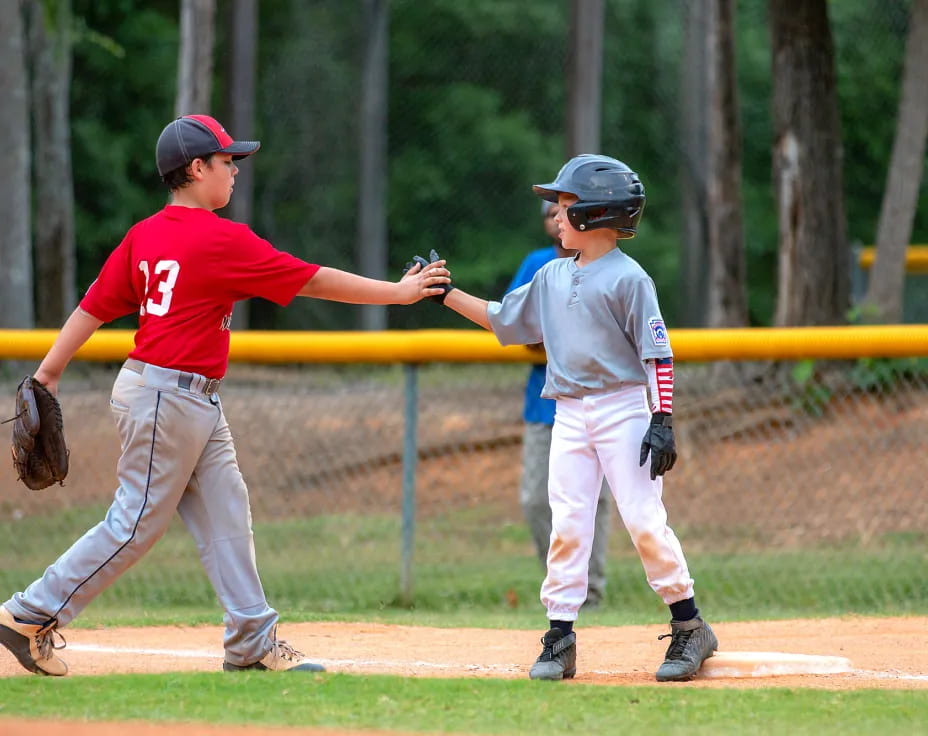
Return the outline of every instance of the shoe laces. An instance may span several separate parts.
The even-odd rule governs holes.
[[[554,658],[554,648],[565,636],[563,635],[553,638],[549,632],[541,637],[540,641],[543,645],[543,649],[537,661],[552,661]]]
[[[305,658],[305,655],[290,645],[286,641],[280,640],[275,643],[277,650],[278,656],[289,661],[299,661]]]
[[[54,650],[64,649],[67,645],[66,640],[62,634],[53,628],[41,630],[35,634],[35,638],[36,648],[43,659],[51,659],[54,655]],[[60,645],[55,642],[55,635],[60,639]]]
[[[277,628],[275,625],[272,634],[273,647],[277,657],[289,661],[300,661],[305,658],[304,654],[293,647],[285,641],[277,638]]]
[[[675,632],[658,636],[659,641],[672,636],[672,640],[668,648],[665,659],[670,660],[675,660],[682,659],[684,650],[692,635],[694,630],[677,630]]]
[[[553,658],[553,648],[554,642],[547,642],[544,636],[540,640],[543,646],[543,650],[538,659],[538,661],[551,661]]]

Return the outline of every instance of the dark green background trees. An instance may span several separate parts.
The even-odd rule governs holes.
[[[456,282],[477,294],[498,298],[526,250],[545,244],[532,183],[551,179],[563,161],[568,4],[559,0],[428,0],[393,0],[390,6],[388,196],[389,270],[395,278],[410,255],[437,248],[453,265]],[[256,129],[263,151],[247,163],[255,173],[254,229],[279,247],[321,264],[355,270],[357,199],[357,119],[362,30],[359,17],[343,0],[284,1],[260,3]],[[153,165],[154,140],[174,112],[178,44],[177,0],[74,0],[73,70],[70,105],[77,236],[77,289],[80,296],[129,225],[162,205],[166,197]],[[602,151],[626,161],[640,172],[649,198],[639,237],[625,245],[655,277],[669,324],[684,322],[679,300],[681,232],[679,115],[683,32],[680,0],[607,1],[603,76]],[[844,193],[849,239],[873,243],[893,138],[909,6],[904,0],[851,0],[828,5],[835,44],[844,159]],[[758,325],[772,322],[776,292],[777,221],[771,181],[770,40],[765,7],[757,3],[739,3],[736,21],[737,77],[743,141],[743,201],[750,321]],[[251,326],[307,329],[352,328],[357,323],[354,308],[310,299],[285,309],[253,304]],[[390,310],[390,327],[467,326],[431,304]],[[223,17],[228,4],[219,0],[213,113],[221,119],[226,95],[222,61],[229,48]],[[911,241],[928,241],[928,210],[923,182]]]

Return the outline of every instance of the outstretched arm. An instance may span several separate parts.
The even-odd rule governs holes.
[[[59,380],[66,367],[77,351],[103,323],[78,306],[66,321],[49,351],[34,374],[35,379],[46,385],[52,394],[57,394]]]
[[[488,301],[471,295],[456,288],[447,294],[444,300],[444,305],[468,319],[488,330],[492,330],[487,314]]]
[[[443,293],[440,284],[451,282],[443,260],[430,264],[427,268],[408,273],[398,282],[383,281],[328,267],[322,267],[302,287],[297,295],[355,304],[412,304],[424,298]]]
[[[477,324],[488,330],[492,330],[487,314],[488,302],[482,299],[463,292],[460,288],[451,286],[450,270],[443,269],[444,273],[448,274],[447,287],[439,290],[442,295],[439,299],[435,300]],[[436,250],[431,249],[429,262],[417,255],[406,266],[406,277],[420,272],[424,272],[438,264],[444,265],[446,261],[440,258]]]

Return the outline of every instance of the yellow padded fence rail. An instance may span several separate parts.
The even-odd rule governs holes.
[[[905,263],[905,269],[906,273],[911,275],[920,274],[928,274],[928,245],[911,245],[906,248]],[[872,246],[861,247],[857,258],[859,267],[864,270],[870,270],[874,263],[876,256],[876,249]]]
[[[446,362],[455,363],[537,362],[538,352],[524,346],[500,346],[492,334],[481,330],[430,330],[400,330],[373,332],[345,331],[242,331],[231,334],[230,360],[234,362],[271,364],[298,363],[363,363],[380,364]],[[676,360],[695,362],[722,360],[850,359],[862,357],[907,357],[928,356],[928,325],[886,325],[882,326],[859,326],[670,330],[670,337]],[[57,335],[57,330],[8,330],[0,330],[0,359],[42,359]],[[103,329],[94,334],[75,356],[77,360],[106,362],[123,359],[133,348],[132,330]]]

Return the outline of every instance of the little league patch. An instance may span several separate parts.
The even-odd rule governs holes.
[[[658,346],[666,346],[668,343],[668,338],[663,319],[657,318],[652,318],[648,322],[654,344]]]

